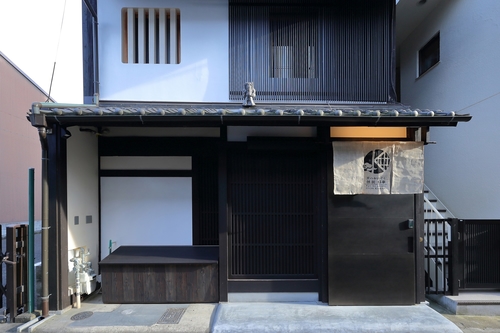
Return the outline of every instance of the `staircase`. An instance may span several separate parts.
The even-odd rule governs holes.
[[[424,184],[424,220],[433,219],[442,219],[453,218],[455,217],[445,206],[429,188]]]
[[[425,268],[428,278],[426,282],[428,285],[428,291],[432,290],[435,294],[445,290],[450,290],[447,281],[448,269],[447,265],[448,243],[451,239],[451,228],[448,223],[441,220],[455,217],[428,187],[424,185],[424,251],[426,257],[430,256],[429,260],[425,259]]]

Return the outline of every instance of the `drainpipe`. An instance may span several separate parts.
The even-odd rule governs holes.
[[[42,152],[42,238],[42,293],[41,297],[42,301],[42,317],[47,317],[49,313],[49,292],[48,284],[49,250],[49,201],[48,170],[48,154],[47,131],[48,127],[45,116],[41,111],[42,108],[48,108],[52,109],[57,108],[88,107],[98,107],[98,96],[97,93],[94,97],[94,104],[71,104],[44,102],[37,102],[33,103],[29,119],[32,125],[38,129]]]
[[[29,119],[32,125],[38,129],[39,139],[41,144],[42,154],[42,293],[41,297],[42,301],[42,316],[47,318],[49,309],[48,298],[49,298],[48,291],[48,230],[49,226],[48,219],[48,181],[47,177],[48,155],[47,132],[47,123],[45,117],[45,115],[40,113],[39,105],[35,103],[33,105],[32,112],[29,116]]]

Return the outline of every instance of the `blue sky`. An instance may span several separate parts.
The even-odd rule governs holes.
[[[82,81],[81,13],[82,0],[17,0],[13,1],[1,0],[0,5],[0,51],[43,89],[48,93],[49,91],[54,61],[56,65],[51,91],[51,95],[58,102],[83,103]]]

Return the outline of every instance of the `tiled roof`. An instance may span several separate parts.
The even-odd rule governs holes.
[[[436,126],[456,125],[457,121],[469,121],[472,116],[465,114],[459,114],[437,110],[429,110],[411,109],[399,104],[361,105],[356,104],[350,105],[282,105],[264,104],[253,107],[243,107],[239,104],[166,104],[140,103],[122,104],[106,102],[98,106],[52,107],[44,107],[39,110],[49,118],[56,117],[58,122],[80,122],[85,120],[95,122],[103,121],[107,122],[113,119],[117,121],[131,121],[130,117],[135,118],[140,116],[140,121],[173,121],[189,121],[195,119],[199,122],[214,122],[235,121],[240,123],[246,119],[250,121],[265,122],[272,116],[273,122],[296,120],[300,122],[313,123],[354,123],[384,124],[417,123],[432,123]]]

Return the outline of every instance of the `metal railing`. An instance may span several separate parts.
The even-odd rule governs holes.
[[[458,219],[453,219],[426,219],[424,223],[424,252],[426,276],[426,294],[435,294],[458,295],[458,286],[459,282],[458,273]]]
[[[425,211],[424,211],[426,219],[436,219],[455,218],[451,211],[447,209],[447,208],[431,190],[424,184],[424,207]]]

